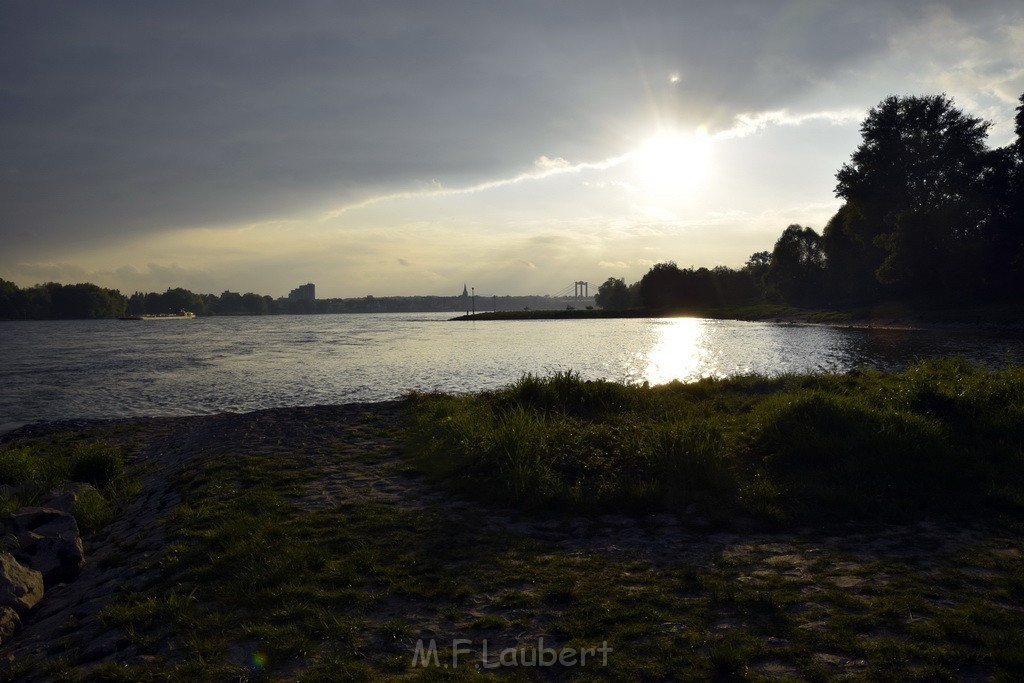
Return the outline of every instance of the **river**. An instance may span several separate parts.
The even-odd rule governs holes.
[[[585,378],[654,384],[747,374],[841,372],[864,367],[898,371],[921,357],[960,355],[992,367],[1024,360],[1024,341],[936,331],[859,330],[689,318],[654,319],[451,322],[445,313],[196,318],[170,321],[0,321],[0,432],[34,420],[201,414],[229,411],[244,412],[263,408],[387,400],[414,391],[467,392],[502,387],[526,373],[543,374],[571,368]]]

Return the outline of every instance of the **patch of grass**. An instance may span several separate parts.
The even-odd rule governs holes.
[[[115,511],[111,503],[97,490],[84,490],[77,494],[73,510],[73,514],[80,529],[84,534],[100,529],[111,521],[115,515]]]
[[[86,533],[97,530],[111,521],[122,506],[139,492],[141,485],[137,480],[125,475],[123,450],[104,441],[82,441],[80,436],[72,434],[54,434],[39,442],[13,443],[0,446],[0,483],[7,487],[0,495],[0,512],[8,512],[24,506],[39,505],[47,492],[61,489],[71,482],[85,482],[97,488],[78,492],[72,512],[81,530]]]
[[[325,659],[300,675],[298,680],[316,680],[314,672],[325,671],[321,662],[332,661],[338,671],[366,678],[371,670],[365,664],[367,642],[386,643],[411,657],[406,647],[422,628],[408,619],[378,618],[376,610],[395,600],[421,604],[424,615],[437,613],[436,601],[445,600],[444,612],[457,618],[458,606],[467,590],[456,567],[487,547],[488,543],[451,544],[452,528],[435,514],[406,512],[369,502],[305,511],[294,504],[310,474],[285,457],[224,457],[209,461],[203,469],[185,472],[179,481],[187,501],[173,513],[171,541],[159,564],[167,581],[192,586],[187,606],[158,591],[127,598],[104,613],[105,623],[126,630],[138,646],[152,650],[169,638],[187,642],[192,656],[167,670],[170,680],[208,679],[231,668],[248,666],[227,643],[249,642],[266,657],[265,670],[275,672],[297,659]],[[345,679],[341,673],[327,680]]]
[[[89,483],[99,488],[104,488],[122,474],[124,465],[123,454],[120,448],[101,441],[87,442],[75,441],[73,435],[56,435],[46,444],[6,444],[0,448],[0,484],[15,486],[28,483],[35,483],[44,488],[54,488],[73,481]]]
[[[469,625],[470,628],[477,630],[500,630],[508,627],[510,624],[509,620],[499,615],[486,615],[474,619]]]
[[[903,373],[854,372],[847,375],[748,377],[649,387],[585,380],[570,371],[544,378],[528,375],[507,388],[474,396],[412,395],[413,420],[409,450],[416,467],[462,492],[533,510],[617,511],[631,513],[699,511],[718,523],[750,515],[772,524],[862,519],[901,520],[953,514],[982,507],[1014,513],[1024,509],[1024,368],[988,371],[955,359],[924,361]]]
[[[105,487],[122,473],[124,466],[123,452],[118,448],[104,443],[91,443],[87,444],[76,444],[70,454],[68,466],[69,477],[72,481],[89,483],[98,488]]]
[[[390,620],[380,625],[379,630],[385,638],[393,640],[399,640],[407,638],[413,635],[413,630],[407,623],[401,620]]]
[[[0,448],[0,484],[15,485],[28,481],[41,479],[49,469],[46,460],[39,455],[37,449],[27,446],[8,445]]]

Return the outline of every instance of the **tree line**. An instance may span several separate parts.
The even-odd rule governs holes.
[[[183,288],[171,288],[161,293],[136,292],[127,297],[117,290],[104,288],[88,283],[65,285],[51,282],[26,288],[20,288],[12,282],[0,279],[0,319],[80,319],[113,318],[135,315],[168,313],[187,310],[199,315],[250,315],[322,312],[315,301],[280,301],[267,295],[226,291],[220,295],[195,293]]]
[[[628,286],[623,279],[610,278],[599,287],[595,303],[604,308],[641,307],[657,311],[748,304],[766,301],[805,306],[856,306],[897,299],[925,304],[956,305],[983,301],[1024,299],[1024,94],[1015,118],[1016,140],[1004,148],[987,149],[985,139],[991,123],[962,112],[945,94],[929,96],[888,97],[869,111],[861,126],[862,142],[836,174],[836,195],[844,202],[820,233],[800,225],[788,225],[771,250],[754,253],[743,268],[681,269],[672,262],[658,263],[638,282]]]

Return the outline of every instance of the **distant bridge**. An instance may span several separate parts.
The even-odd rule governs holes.
[[[570,298],[570,289],[572,292],[572,297],[579,299],[588,299],[589,295],[588,291],[589,283],[585,281],[575,281],[557,292],[552,296],[555,298]]]

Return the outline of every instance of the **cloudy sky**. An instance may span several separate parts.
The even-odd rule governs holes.
[[[576,280],[639,279],[655,262],[740,267],[754,251],[767,250],[790,222],[820,229],[837,208],[834,174],[859,143],[859,121],[886,95],[948,93],[963,110],[992,121],[990,146],[1011,142],[1013,111],[1024,88],[1024,4],[1018,0],[957,2],[790,0],[663,1],[500,0],[140,2],[4,0],[0,5],[0,276],[20,284],[88,281],[129,292],[182,286],[201,292],[254,291],[278,296],[310,280],[321,297],[459,293],[465,281],[482,294],[556,293]]]

